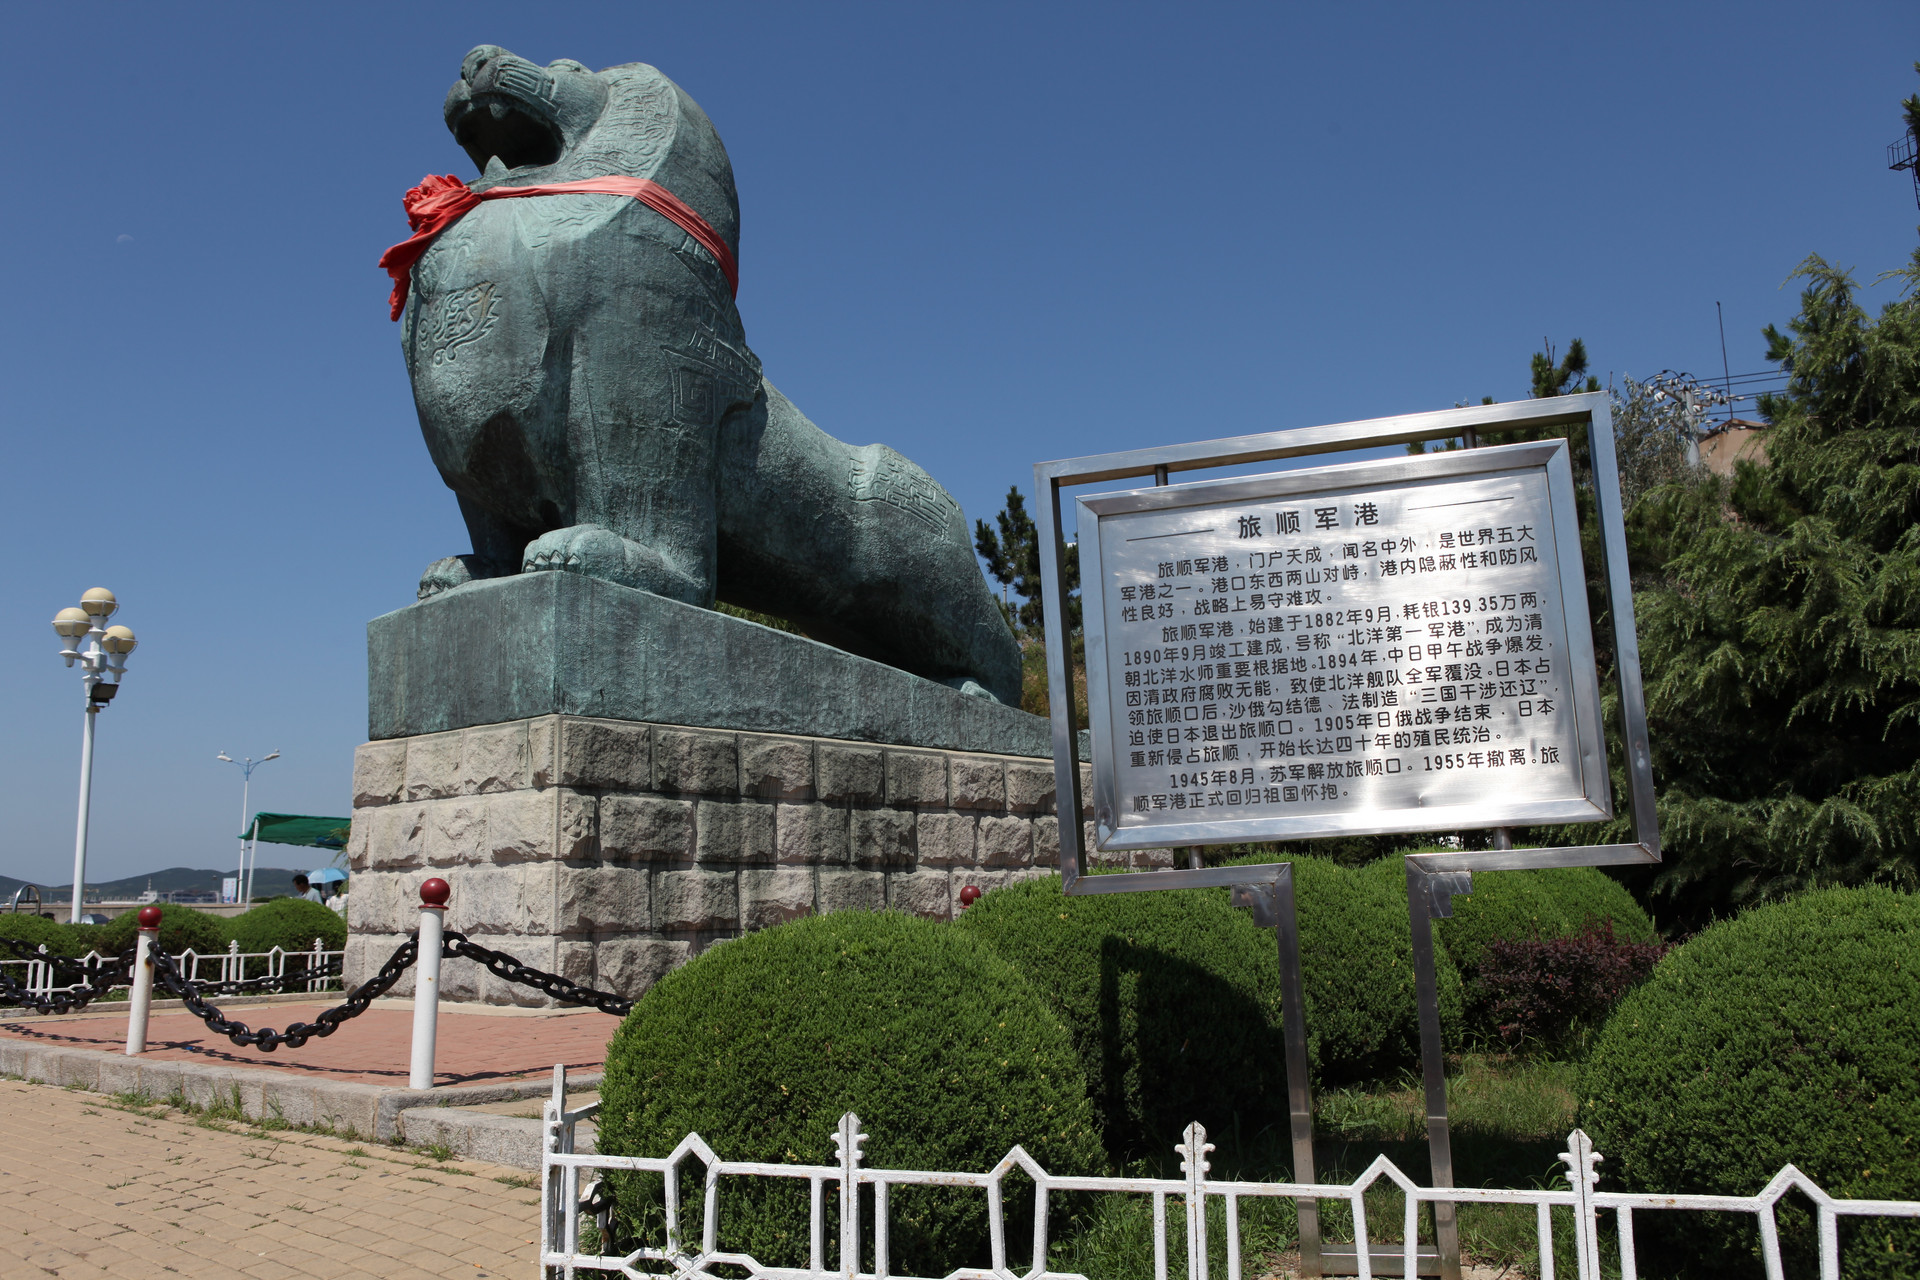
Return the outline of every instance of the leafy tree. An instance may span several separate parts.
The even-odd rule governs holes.
[[[1680,396],[1663,393],[1655,380],[1639,381],[1623,376],[1624,392],[1611,395],[1611,414],[1623,508],[1631,509],[1642,495],[1661,485],[1690,477],[1689,453],[1697,438],[1704,411]]]
[[[1740,462],[1731,480],[1709,475],[1654,491],[1635,509],[1631,528],[1640,633],[1666,858],[1650,889],[1691,920],[1815,886],[1873,883],[1920,886],[1920,498],[1920,299],[1905,295],[1872,318],[1858,303],[1850,274],[1812,256],[1795,273],[1809,281],[1788,334],[1768,328],[1769,355],[1790,374],[1785,392],[1763,397],[1769,465]],[[1920,250],[1903,276],[1920,285]]]
[[[1019,626],[1044,639],[1045,626],[1041,598],[1040,546],[1038,528],[1028,514],[1023,497],[1017,487],[1010,487],[1005,506],[997,515],[998,533],[983,520],[976,520],[976,549],[986,563],[988,575],[1005,587],[1010,587],[1023,601],[1012,613]],[[1069,630],[1078,633],[1082,622],[1078,545],[1068,544],[1064,560],[1067,594],[1066,608]]]

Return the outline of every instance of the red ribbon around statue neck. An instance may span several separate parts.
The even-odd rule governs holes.
[[[386,250],[378,263],[394,280],[390,301],[392,319],[397,320],[403,311],[409,290],[411,270],[439,234],[482,201],[540,195],[592,193],[627,196],[647,205],[686,231],[715,258],[736,297],[738,286],[737,262],[727,244],[709,223],[665,188],[649,180],[610,175],[578,181],[518,187],[495,187],[476,193],[454,175],[428,176],[404,196],[404,205],[414,236]]]

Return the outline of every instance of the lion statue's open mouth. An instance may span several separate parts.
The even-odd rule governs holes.
[[[463,62],[461,79],[450,90],[442,112],[454,139],[485,174],[496,158],[506,170],[549,167],[559,161],[572,135],[591,125],[606,97],[584,66],[564,59],[544,68],[495,46],[487,45],[474,49]]]
[[[791,620],[811,637],[969,691],[1017,703],[1021,686],[1020,652],[978,568],[960,505],[924,471],[885,445],[849,446],[823,433],[763,377],[735,306],[740,218],[731,165],[717,133],[697,104],[657,69],[638,63],[594,71],[566,58],[542,66],[487,44],[469,52],[444,105],[445,124],[482,173],[466,196],[492,191],[424,245],[404,282],[403,340],[423,432],[441,476],[456,493],[475,549],[434,563],[420,581],[420,598],[522,573],[571,572],[705,608],[718,600]],[[599,182],[617,177],[664,194],[669,213]]]

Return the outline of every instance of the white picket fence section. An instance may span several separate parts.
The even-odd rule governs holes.
[[[331,962],[343,960],[344,950],[326,950],[323,939],[316,937],[311,949],[289,951],[276,946],[265,952],[240,952],[238,941],[230,942],[228,951],[199,954],[190,948],[174,957],[181,973],[191,981],[214,983],[287,976],[289,962],[295,963],[295,980],[302,971],[315,974],[305,984],[306,992],[319,992],[340,977],[323,973]],[[0,966],[24,969],[24,985],[31,995],[42,997],[83,988],[84,982],[58,983],[56,968],[48,959],[0,958]],[[80,962],[107,960],[97,952],[89,952]]]
[[[991,1268],[958,1270],[944,1280],[1085,1280],[1048,1269],[1047,1199],[1052,1192],[1104,1192],[1152,1196],[1154,1226],[1153,1280],[1169,1280],[1168,1202],[1177,1198],[1185,1208],[1185,1280],[1208,1280],[1207,1206],[1212,1198],[1224,1202],[1226,1280],[1244,1280],[1239,1225],[1240,1203],[1251,1198],[1309,1198],[1351,1205],[1358,1275],[1374,1276],[1375,1225],[1370,1221],[1364,1194],[1384,1179],[1402,1194],[1398,1274],[1414,1278],[1421,1206],[1433,1202],[1534,1205],[1541,1280],[1555,1280],[1553,1208],[1571,1209],[1578,1280],[1601,1280],[1600,1215],[1616,1215],[1619,1271],[1623,1280],[1638,1280],[1633,1229],[1635,1211],[1694,1210],[1748,1213],[1757,1217],[1767,1280],[1784,1280],[1775,1208],[1786,1192],[1798,1188],[1816,1208],[1822,1280],[1839,1280],[1839,1216],[1920,1218],[1920,1202],[1833,1199],[1789,1163],[1755,1196],[1625,1194],[1597,1190],[1600,1155],[1577,1129],[1558,1158],[1566,1165],[1567,1190],[1420,1187],[1383,1155],[1350,1184],[1305,1184],[1210,1180],[1205,1129],[1194,1123],[1175,1149],[1181,1156],[1182,1179],[1052,1176],[1017,1146],[985,1173],[873,1169],[863,1163],[861,1122],[852,1112],[843,1116],[834,1135],[838,1160],[829,1166],[722,1161],[698,1134],[690,1134],[661,1159],[576,1154],[576,1125],[597,1115],[600,1104],[567,1110],[565,1069],[555,1066],[553,1096],[546,1102],[540,1249],[541,1272],[574,1280],[578,1271],[618,1272],[635,1280],[719,1280],[711,1268],[734,1267],[767,1280],[905,1280],[889,1270],[889,1188],[896,1186],[976,1187],[987,1195]],[[804,1180],[810,1186],[809,1265],[803,1268],[767,1266],[749,1255],[722,1251],[717,1241],[721,1179],[741,1177]],[[623,1255],[581,1253],[582,1176],[612,1169],[663,1174],[664,1238]],[[1033,1180],[1035,1204],[1030,1266],[1018,1267],[1008,1259],[1003,1180],[1017,1168]],[[703,1191],[701,1239],[687,1240],[680,1228],[679,1174],[691,1159],[700,1163]],[[835,1265],[828,1266],[823,1214],[828,1184],[837,1187],[839,1236]],[[870,1243],[863,1235],[859,1186],[873,1187],[874,1220]],[[869,1242],[875,1262],[872,1272],[857,1269]]]

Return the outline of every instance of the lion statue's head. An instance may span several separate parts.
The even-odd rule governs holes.
[[[450,132],[483,174],[473,189],[575,181],[610,174],[657,181],[700,214],[738,256],[738,201],[730,162],[716,130],[699,106],[656,68],[637,62],[593,72],[577,61],[562,58],[543,67],[494,45],[479,45],[464,57],[460,79],[450,89],[442,112]]]

